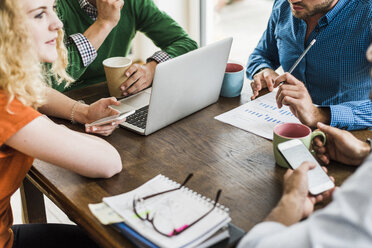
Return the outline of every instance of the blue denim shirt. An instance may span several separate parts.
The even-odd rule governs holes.
[[[313,39],[318,40],[297,67],[292,74],[305,84],[315,104],[330,107],[331,115],[331,125],[337,127],[351,130],[372,127],[372,102],[368,99],[371,87],[370,69],[371,65],[366,58],[366,51],[372,40],[371,32],[372,14],[372,0],[339,0],[335,7],[320,19],[317,25],[305,42],[305,38],[307,25],[304,20],[294,17],[289,4],[287,0],[275,0],[267,28],[253,53],[249,59],[246,74],[251,79],[255,72],[260,69],[266,67],[276,70],[280,66],[287,72],[297,59]]]

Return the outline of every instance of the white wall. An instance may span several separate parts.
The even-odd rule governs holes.
[[[199,5],[199,0],[153,0],[161,10],[166,12],[169,15],[183,27],[190,35],[193,39],[199,42]],[[146,36],[138,32],[132,44],[132,48],[133,52],[132,59],[137,60],[146,61],[147,58],[151,56],[154,52],[159,50]]]

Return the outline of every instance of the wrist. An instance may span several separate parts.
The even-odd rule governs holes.
[[[272,68],[264,67],[259,69],[255,72],[254,73],[252,77],[258,74],[267,69],[271,69]]]
[[[96,25],[99,30],[106,32],[111,32],[111,31],[117,24],[117,22],[114,22],[99,18],[98,16],[97,18],[93,25]]]
[[[271,221],[278,222],[284,225],[289,226],[298,222],[302,219],[302,213],[301,209],[303,205],[303,203],[301,203],[301,198],[303,197],[299,197],[294,194],[290,193],[291,194],[284,194],[281,199],[277,205],[266,219],[266,221]]]
[[[144,64],[153,70],[155,70],[155,69],[158,64],[158,62],[154,60],[152,60],[148,62],[146,64]]]
[[[303,197],[298,193],[295,190],[294,192],[286,193],[284,193],[278,205],[281,205],[287,208],[288,207],[292,209],[292,211],[300,208],[298,207],[301,206],[303,201],[304,201]]]
[[[371,153],[372,147],[372,139],[367,139],[366,142],[361,142],[363,143],[359,154],[360,154],[360,158],[363,160]]]
[[[318,107],[314,106],[314,117],[312,121],[308,125],[312,127],[316,127],[318,122],[320,122],[328,125],[330,124],[331,116],[330,108],[328,107]]]
[[[99,19],[97,19],[84,33],[83,35],[87,38],[90,43],[94,48],[97,51],[115,26],[111,23],[105,20]]]
[[[88,123],[88,115],[89,105],[85,104],[82,100],[76,102],[72,110],[71,116],[71,120],[73,123],[76,122],[83,124]]]
[[[156,52],[155,52],[151,57],[147,58],[146,62],[149,62],[154,61],[158,63],[160,63],[170,60],[172,57],[166,52],[161,50]]]

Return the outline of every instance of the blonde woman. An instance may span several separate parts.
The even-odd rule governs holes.
[[[42,73],[41,62],[53,63],[53,73],[63,80],[69,79],[63,69],[66,65],[62,41],[62,24],[54,12],[54,0],[0,0],[0,152],[0,248],[23,247],[95,247],[94,243],[76,226],[43,224],[21,225],[12,226],[12,213],[10,203],[10,197],[16,191],[32,164],[34,157],[67,169],[88,177],[110,177],[121,171],[122,167],[121,159],[118,153],[110,144],[99,138],[85,134],[75,132],[54,123],[47,118],[42,116],[37,110],[55,116],[78,121],[82,123],[89,122],[116,112],[107,106],[117,103],[115,99],[103,99],[91,105],[78,104],[74,101],[48,87],[44,79],[48,76]],[[104,135],[111,133],[113,127],[104,127],[100,132]]]

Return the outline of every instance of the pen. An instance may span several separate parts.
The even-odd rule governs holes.
[[[310,49],[315,43],[316,41],[316,39],[313,39],[308,46],[301,55],[296,61],[293,66],[292,66],[288,72],[290,73],[294,72],[293,71],[297,66],[300,62]]]
[[[315,44],[316,40],[317,39],[313,39],[301,55],[296,61],[293,65],[288,72],[291,73],[292,73],[297,66],[303,58],[314,44]],[[279,86],[283,84],[284,83],[285,83],[284,81],[280,83]]]

